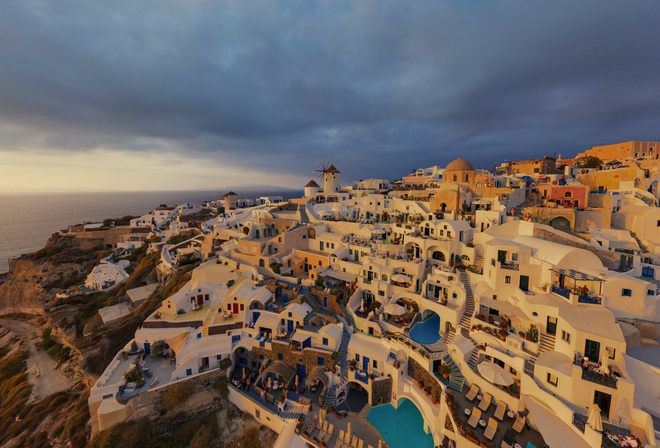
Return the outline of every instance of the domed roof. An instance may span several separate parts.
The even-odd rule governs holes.
[[[446,166],[445,171],[474,171],[473,165],[469,162],[462,159],[459,155],[458,159],[451,162]]]

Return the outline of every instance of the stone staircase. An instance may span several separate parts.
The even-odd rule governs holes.
[[[469,337],[470,326],[471,324],[471,319],[474,313],[475,308],[475,304],[470,284],[468,274],[462,270],[459,275],[460,280],[464,287],[466,292],[466,303],[465,310],[459,324],[461,331],[464,336]]]
[[[290,409],[283,411],[278,411],[277,415],[285,419],[290,419],[294,420],[298,419],[300,415],[305,415],[307,411],[306,406],[295,406]]]
[[[545,334],[541,334],[540,339],[539,355],[546,352],[554,350],[555,346],[556,337],[553,335]],[[538,357],[539,356],[526,351],[526,353],[530,354],[531,358],[525,361],[525,373],[533,377],[534,375],[535,364]]]
[[[642,243],[642,242],[638,237],[635,232],[630,231],[631,236],[636,240],[640,248],[645,253],[649,252],[648,251],[648,249],[646,245]]]
[[[483,273],[484,265],[484,257],[481,255],[476,253],[474,265],[478,270],[478,272]]]
[[[203,337],[207,337],[209,334],[209,327],[217,313],[217,310],[212,309],[208,314],[203,323],[203,329],[202,333]]]
[[[461,372],[459,367],[455,364],[453,360],[449,355],[445,355],[443,358],[444,363],[448,365],[451,369],[450,380],[447,387],[459,392],[463,391],[462,390],[463,384],[465,379]]]
[[[478,357],[479,351],[477,347],[475,345],[475,347],[472,351],[471,355],[468,361],[468,365],[472,370],[476,371]]]
[[[348,380],[348,368],[347,350],[351,335],[348,330],[344,328],[340,345],[338,351],[339,355],[340,373],[340,381],[339,386],[333,384],[328,387],[325,403],[325,405],[331,407],[336,405],[336,390],[344,385]]]

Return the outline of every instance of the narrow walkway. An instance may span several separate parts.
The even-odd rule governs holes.
[[[328,387],[326,398],[325,405],[329,407],[336,406],[336,391],[338,387],[342,387],[348,380],[348,367],[347,350],[351,335],[345,327],[342,334],[342,339],[338,350],[340,367],[340,381],[339,386],[333,384]]]

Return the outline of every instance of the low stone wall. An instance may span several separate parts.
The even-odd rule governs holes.
[[[203,321],[193,321],[175,322],[159,320],[148,320],[143,322],[143,328],[181,328],[190,327],[195,328],[203,326]]]
[[[207,334],[211,335],[226,334],[228,331],[237,329],[241,329],[244,325],[240,322],[236,323],[223,325],[210,326],[208,330],[210,332]]]
[[[408,376],[414,380],[423,384],[422,389],[430,385],[431,389],[431,396],[434,396],[439,399],[442,393],[442,386],[439,380],[431,373],[416,361],[409,357],[408,366]]]
[[[334,363],[331,352],[309,348],[305,348],[302,352],[296,352],[292,351],[287,343],[273,341],[271,344],[272,349],[268,349],[264,347],[253,347],[252,352],[255,356],[255,361],[261,362],[261,357],[275,361],[279,361],[283,362],[296,371],[298,364],[304,365],[308,375],[315,367],[319,366],[318,362],[318,358],[324,358],[324,367],[331,368]],[[281,354],[282,359],[278,359]]]
[[[385,377],[379,377],[371,380],[372,396],[372,400],[371,405],[374,406],[391,402],[393,383],[393,379],[389,376]]]

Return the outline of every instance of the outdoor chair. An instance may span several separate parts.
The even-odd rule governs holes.
[[[512,426],[512,429],[519,433],[524,429],[526,421],[526,417],[522,417],[518,416],[515,422]]]
[[[335,448],[341,448],[344,444],[344,438],[345,432],[342,428],[342,430],[340,430],[339,436],[334,447]]]
[[[480,419],[481,419],[482,413],[478,408],[474,407],[473,408],[469,421],[468,419],[468,423],[471,427],[476,428]]]
[[[488,440],[492,440],[496,433],[498,424],[497,423],[493,418],[489,418],[488,424],[485,430],[484,435]]]
[[[320,441],[324,441],[326,444],[326,446],[329,442],[333,434],[334,429],[334,425],[333,424],[329,424],[326,432],[322,440]]]
[[[476,384],[472,384],[472,385],[469,391],[466,395],[466,397],[469,401],[473,401],[478,394],[479,392],[479,388]]]
[[[317,437],[320,441],[325,435],[327,430],[328,424],[327,420],[325,421],[323,421],[322,426],[321,424],[318,428],[319,431]]]
[[[512,429],[507,429],[503,437],[503,440],[501,444],[501,448],[513,448],[516,442],[515,439],[515,434]]]
[[[350,442],[351,438],[350,433],[346,432],[345,434],[344,441],[345,446],[350,447]]]
[[[487,411],[487,410],[491,404],[492,400],[492,396],[490,395],[491,394],[485,393],[479,405],[479,407],[483,412]]]
[[[494,414],[495,418],[496,418],[501,421],[503,420],[505,412],[506,412],[507,404],[500,400],[497,400],[497,407]]]

